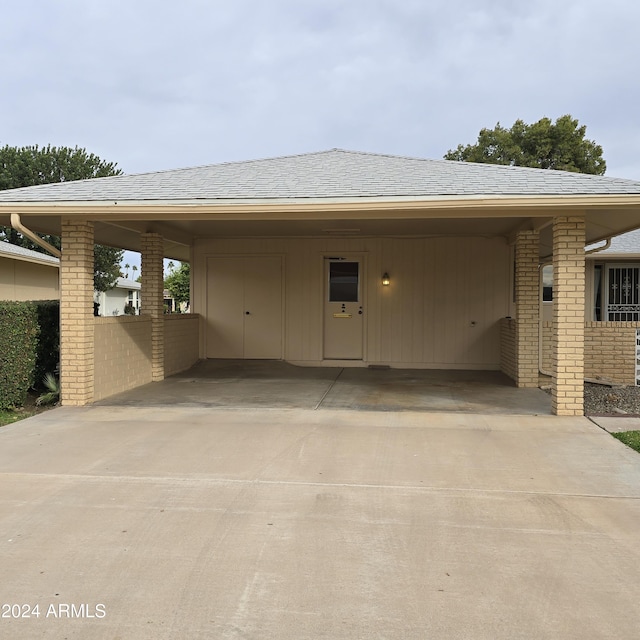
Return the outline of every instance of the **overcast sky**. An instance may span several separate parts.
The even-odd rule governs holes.
[[[570,113],[587,127],[587,137],[603,145],[608,175],[640,180],[640,3],[636,0],[231,0],[104,0],[0,0],[1,64],[0,145],[50,144],[83,147],[131,173],[340,148],[438,159],[457,144],[474,142],[481,127],[510,126],[518,117],[529,122]]]

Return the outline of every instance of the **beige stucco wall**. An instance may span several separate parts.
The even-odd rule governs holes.
[[[7,300],[21,301],[30,300],[50,300],[59,299],[59,270],[57,266],[50,266],[19,260],[0,257],[0,300]]]
[[[590,321],[585,323],[585,378],[606,378],[621,384],[635,385],[636,347],[636,329],[640,329],[640,322],[598,322]],[[543,368],[550,371],[552,364],[553,322],[543,322]]]
[[[152,381],[151,370],[151,318],[143,316],[121,316],[117,317],[94,317],[94,337],[95,341],[94,354],[95,369],[94,378],[94,395],[93,400],[97,401],[114,394],[134,388]]]
[[[430,237],[422,238],[289,238],[206,240],[197,241],[193,251],[194,279],[192,307],[195,312],[206,315],[207,286],[205,274],[208,255],[280,255],[284,257],[285,324],[284,359],[302,364],[321,364],[323,351],[324,256],[358,255],[365,259],[364,344],[364,365],[373,363],[412,367],[500,369],[500,319],[510,313],[511,290],[510,285],[511,263],[509,246],[503,238]],[[391,286],[382,288],[381,277],[384,272],[390,273]],[[203,344],[200,354],[206,353]]]
[[[164,316],[164,363],[165,377],[188,369],[199,360],[199,331],[200,316],[196,314],[173,314]]]

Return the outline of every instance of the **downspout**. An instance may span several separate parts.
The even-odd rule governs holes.
[[[612,238],[610,237],[608,238],[607,238],[604,245],[587,251],[585,251],[585,255],[587,255],[599,252],[608,249],[611,245]]]
[[[12,228],[24,235],[51,254],[60,259],[61,257],[61,251],[51,245],[21,223],[20,215],[12,212],[10,218]]]
[[[539,330],[538,343],[539,347],[538,356],[538,365],[539,373],[546,376],[552,377],[552,372],[543,369],[542,363],[543,355],[543,316],[542,312],[543,308],[543,286],[539,286]],[[605,245],[589,250],[585,250],[585,256],[608,249],[611,245],[612,237],[606,238]],[[539,267],[539,277],[541,281],[543,267],[551,264],[553,262],[542,262]]]

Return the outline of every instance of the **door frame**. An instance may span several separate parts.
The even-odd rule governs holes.
[[[368,251],[350,251],[322,251],[319,260],[322,285],[320,289],[321,301],[321,311],[320,334],[322,349],[322,362],[346,366],[357,366],[361,363],[367,362],[368,348],[368,307],[367,303],[368,297]],[[325,305],[328,299],[328,283],[326,267],[327,261],[338,258],[347,261],[358,261],[360,265],[360,280],[359,284],[363,314],[362,329],[362,359],[355,360],[351,359],[344,360],[324,358],[325,325]]]

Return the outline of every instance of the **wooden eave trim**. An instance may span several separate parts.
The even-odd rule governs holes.
[[[183,220],[222,219],[303,219],[307,218],[326,219],[350,217],[354,219],[363,218],[379,219],[388,217],[388,212],[395,212],[398,217],[411,218],[450,217],[509,217],[525,215],[531,217],[550,217],[552,211],[561,211],[563,215],[573,212],[583,214],[586,209],[640,209],[640,193],[631,195],[478,197],[462,198],[445,197],[423,200],[414,198],[402,199],[317,200],[221,201],[129,201],[121,202],[105,201],[32,203],[28,202],[0,203],[0,212],[15,212],[24,215],[81,217],[88,220],[149,219],[179,219]]]

